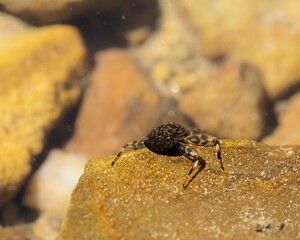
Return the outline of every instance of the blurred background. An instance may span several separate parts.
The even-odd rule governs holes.
[[[261,0],[141,0],[0,0],[0,210],[0,239],[7,239],[53,239],[60,229],[69,201],[71,193],[84,169],[87,160],[103,155],[115,155],[126,142],[144,138],[151,129],[167,121],[174,121],[191,128],[198,127],[220,138],[249,139],[272,145],[300,145],[300,4],[295,1]]]

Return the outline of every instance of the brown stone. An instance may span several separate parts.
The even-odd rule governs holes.
[[[187,114],[196,124],[200,128],[221,137],[240,138],[257,139],[264,132],[266,105],[266,97],[261,82],[261,77],[257,69],[247,64],[238,62],[228,62],[218,70],[211,78],[201,82],[194,88],[189,91],[181,100],[179,104],[181,111]]]
[[[75,134],[68,145],[66,149],[91,157],[95,157],[101,154],[106,154],[117,153],[124,144],[130,141],[144,138],[148,131],[157,125],[161,116],[163,109],[160,99],[151,88],[149,81],[138,68],[128,54],[124,51],[115,49],[105,51],[97,55],[97,66],[93,73],[91,81],[86,91],[76,124]]]
[[[268,144],[275,145],[300,145],[300,124],[299,126],[300,118],[300,93],[299,93],[295,95],[285,103],[286,106],[284,110],[282,110],[279,114],[279,124],[272,134],[266,137],[263,141]]]
[[[102,157],[88,162],[85,171],[73,193],[72,198],[66,218],[57,240],[96,239],[199,239],[199,235],[203,239],[295,239],[299,236],[300,228],[299,224],[300,212],[299,206],[300,190],[299,174],[300,168],[300,147],[296,146],[282,147],[272,147],[252,141],[242,141],[222,140],[221,147],[226,171],[221,171],[216,157],[215,148],[211,147],[198,147],[198,151],[207,162],[205,170],[197,175],[187,188],[183,189],[182,184],[193,163],[183,157],[173,157],[157,155],[146,149],[128,153],[122,156],[113,168],[110,164],[114,157]]]

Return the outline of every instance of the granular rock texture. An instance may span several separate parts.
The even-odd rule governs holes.
[[[88,162],[84,173],[75,189],[63,227],[57,239],[193,239],[222,239],[296,239],[299,235],[300,230],[299,221],[300,215],[299,196],[300,148],[296,146],[278,147],[272,147],[252,141],[242,141],[222,140],[221,145],[225,167],[224,173],[220,170],[215,154],[215,148],[201,147],[197,148],[201,156],[208,161],[204,171],[197,176],[186,189],[182,189],[182,184],[192,163],[183,157],[173,157],[157,155],[146,149],[128,153],[122,156],[113,168],[110,164],[114,157],[102,157]]]

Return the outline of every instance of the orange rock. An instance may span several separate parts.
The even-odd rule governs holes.
[[[95,157],[101,154],[108,154],[117,153],[123,145],[129,141],[144,138],[148,131],[157,125],[163,108],[160,99],[152,89],[148,80],[140,71],[127,53],[121,50],[108,50],[97,55],[97,66],[93,73],[90,85],[86,91],[82,106],[76,124],[75,135],[66,148],[71,151],[83,154],[90,157]]]

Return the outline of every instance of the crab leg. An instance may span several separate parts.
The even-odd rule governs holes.
[[[196,176],[199,173],[205,168],[206,164],[205,160],[201,157],[198,154],[192,147],[183,143],[179,143],[179,149],[183,155],[189,159],[190,160],[194,162],[193,166],[192,167],[188,173],[187,176],[185,183],[183,184],[183,188],[186,188],[189,184]]]
[[[111,164],[113,167],[115,163],[119,158],[125,151],[126,150],[129,148],[133,149],[134,150],[135,150],[145,147],[144,142],[144,140],[139,140],[135,141],[125,144],[114,160],[113,160]]]
[[[193,134],[193,131],[192,134],[191,134],[184,139],[189,143],[191,143],[200,146],[215,146],[216,148],[217,153],[217,157],[219,161],[221,169],[224,170],[224,167],[221,155],[220,147],[220,143],[218,139],[213,136],[204,134]]]

